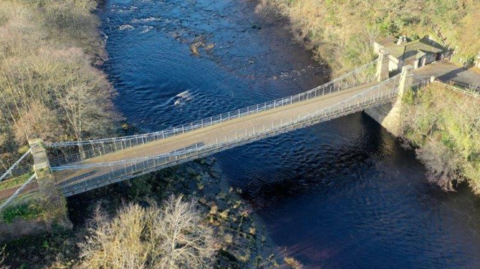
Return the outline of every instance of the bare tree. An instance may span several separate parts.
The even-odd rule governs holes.
[[[213,236],[213,230],[203,223],[194,202],[184,202],[181,197],[177,198],[171,196],[161,208],[154,204],[146,209],[134,204],[126,206],[120,210],[115,218],[111,219],[98,207],[89,229],[89,235],[84,243],[80,245],[84,261],[81,267],[88,268],[127,268],[132,269],[155,268],[165,269],[186,268],[209,268],[214,260],[214,254],[216,241]]]
[[[213,238],[212,230],[201,221],[200,215],[197,211],[193,202],[183,202],[181,197],[177,198],[171,196],[166,202],[162,212],[159,217],[152,217],[151,233],[157,240],[154,245],[153,260],[154,268],[170,269],[185,268],[206,268],[211,263],[215,248],[215,242]]]
[[[33,138],[41,138],[44,140],[52,140],[56,137],[58,137],[63,134],[60,127],[59,129],[59,123],[57,118],[57,114],[49,109],[39,102],[33,100],[29,105],[29,109],[17,120],[14,126],[14,131],[15,137],[18,143],[22,144],[26,143],[28,139]]]
[[[112,128],[112,120],[114,119],[113,106],[108,93],[107,89],[100,90],[96,88],[85,85],[73,86],[60,101],[59,103],[65,113],[65,117],[69,127],[72,129],[76,139],[81,140],[87,137],[97,136],[108,133]]]
[[[8,159],[16,157],[19,148],[23,146],[29,138],[41,138],[52,141],[92,138],[106,136],[113,131],[117,117],[111,100],[113,89],[103,73],[92,65],[104,55],[103,44],[98,32],[99,20],[92,12],[99,1],[94,0],[33,1],[3,0],[0,4],[0,151],[2,164]]]
[[[112,220],[108,220],[106,213],[97,207],[90,231],[90,236],[87,238],[86,243],[81,245],[82,255],[85,259],[83,266],[85,268],[119,268],[137,269],[146,268],[147,257],[145,245],[141,241],[142,235],[145,229],[145,210],[137,205],[130,205],[120,210],[116,218]]]
[[[421,148],[417,150],[417,157],[424,163],[428,170],[427,175],[429,182],[437,184],[445,191],[455,191],[453,184],[453,182],[461,182],[461,178],[457,176],[459,168],[459,159],[457,154],[438,141],[434,140],[428,142]]]

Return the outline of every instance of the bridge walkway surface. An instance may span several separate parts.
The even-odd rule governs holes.
[[[452,83],[464,87],[469,87],[475,90],[480,91],[480,74],[472,69],[468,69],[449,62],[440,61],[423,67],[419,69],[413,70],[413,75],[414,73],[416,81],[431,79],[429,78],[433,76],[440,81],[447,83]]]

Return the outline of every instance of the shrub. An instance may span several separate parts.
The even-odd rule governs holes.
[[[456,181],[461,181],[457,175],[459,168],[459,164],[460,160],[455,152],[444,145],[441,142],[433,140],[434,141],[429,141],[421,148],[417,149],[417,156],[425,165],[429,172],[427,175],[429,182],[437,184],[445,191],[454,191],[453,182]]]

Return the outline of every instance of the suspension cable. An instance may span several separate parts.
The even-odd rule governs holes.
[[[21,193],[26,186],[31,183],[32,180],[36,178],[36,174],[33,174],[21,187],[16,190],[17,191],[1,205],[0,206],[0,212]]]
[[[26,153],[21,156],[2,176],[0,176],[0,182],[9,174],[13,171],[13,170],[25,157],[31,153],[31,149],[29,149]]]

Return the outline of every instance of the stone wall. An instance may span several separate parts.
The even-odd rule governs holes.
[[[388,131],[392,134],[396,136],[400,136],[399,126],[400,128],[400,117],[398,117],[399,110],[399,106],[395,106],[391,103],[379,106],[369,109],[365,110],[364,112],[373,119],[384,127]]]

